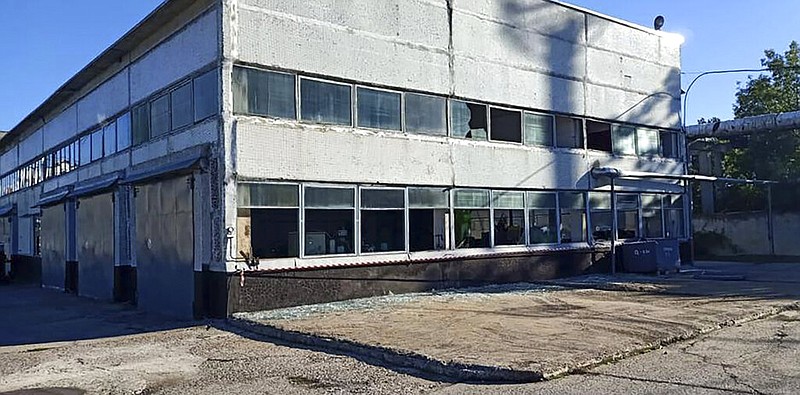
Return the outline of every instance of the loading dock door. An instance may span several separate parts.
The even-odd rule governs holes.
[[[135,247],[137,270],[137,305],[145,311],[153,311],[184,318],[193,318],[194,286],[194,270],[193,253],[194,249],[193,204],[192,191],[188,177],[180,177],[137,186],[135,197]]]
[[[65,285],[66,245],[66,216],[64,204],[60,204],[52,206],[43,207],[41,218],[41,234],[42,276],[42,286],[50,288],[64,289]]]
[[[114,205],[111,192],[79,199],[77,213],[77,233],[76,237],[78,250],[78,277],[80,281],[78,289],[78,295],[107,300],[113,300],[114,272]]]

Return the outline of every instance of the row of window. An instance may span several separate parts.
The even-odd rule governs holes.
[[[247,68],[236,66],[233,75],[234,113],[256,115],[318,123],[369,128],[391,131],[479,140],[489,140],[547,147],[584,148],[584,128],[587,132],[586,148],[610,152],[621,155],[658,156],[681,158],[680,136],[677,132],[587,120],[564,116],[494,106],[431,95],[382,89],[316,79],[288,73]]]
[[[606,192],[588,192],[569,191],[501,191],[482,189],[456,189],[421,187],[372,187],[347,185],[282,184],[267,183],[239,183],[238,188],[238,251],[245,255],[261,258],[278,258],[346,254],[363,254],[383,252],[407,252],[582,242],[607,240],[611,235],[611,194]],[[617,198],[618,234],[620,239],[651,238],[685,238],[682,195],[618,193]]]
[[[0,195],[9,194],[21,189],[34,186],[45,180],[56,177],[103,158],[171,131],[186,127],[216,114],[218,110],[218,87],[216,69],[194,78],[184,81],[174,88],[151,99],[114,119],[108,120],[100,127],[68,142],[38,157],[31,162],[0,178]]]

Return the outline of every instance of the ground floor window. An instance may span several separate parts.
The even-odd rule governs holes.
[[[487,248],[491,246],[491,220],[488,190],[464,190],[454,190],[454,208],[455,244],[456,248]]]
[[[664,237],[661,199],[661,195],[645,194],[641,194],[642,214],[642,218],[643,236],[646,238],[660,238]]]
[[[494,229],[495,245],[525,245],[525,217],[524,192],[508,191],[493,191]]]
[[[611,194],[604,192],[589,192],[590,221],[592,228],[592,239],[595,241],[609,241],[612,239],[613,219],[611,208]]]
[[[447,189],[439,188],[408,188],[409,223],[409,251],[423,251],[449,249],[450,232],[449,193]]]
[[[583,192],[559,192],[558,197],[560,220],[560,241],[563,243],[582,242],[586,240],[587,226],[585,196]]]
[[[663,202],[664,206],[664,212],[666,233],[666,237],[671,238],[682,238],[686,237],[683,195],[666,195]]]
[[[306,186],[305,191],[305,203],[304,220],[305,227],[304,240],[305,255],[309,256],[316,255],[351,254],[355,252],[355,187],[312,187]]]
[[[635,239],[639,237],[639,198],[638,194],[616,194],[617,204],[617,237],[620,239]]]
[[[238,198],[237,233],[238,246],[237,253],[240,257],[255,258],[266,258],[299,257],[299,186],[289,184],[257,184],[239,184],[237,191]]]
[[[528,206],[528,214],[530,223],[529,232],[530,244],[537,244],[558,243],[557,205],[555,193],[545,192],[529,192],[527,196]]]
[[[405,251],[405,193],[403,189],[361,189],[361,253],[396,251]]]

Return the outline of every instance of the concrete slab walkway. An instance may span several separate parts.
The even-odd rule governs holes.
[[[547,284],[523,284],[422,294],[390,296],[255,313],[238,314],[231,321],[249,330],[316,349],[357,355],[366,360],[432,373],[455,381],[525,382],[551,378],[639,353],[728,326],[798,308],[800,297],[800,264],[749,264],[703,263],[690,273],[665,277],[626,276],[573,278]]]

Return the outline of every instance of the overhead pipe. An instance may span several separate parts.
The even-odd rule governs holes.
[[[795,112],[777,113],[767,114],[741,118],[732,120],[701,124],[686,127],[686,137],[691,139],[710,137],[719,137],[723,138],[727,137],[768,132],[780,131],[796,129],[800,129],[800,110]]]

